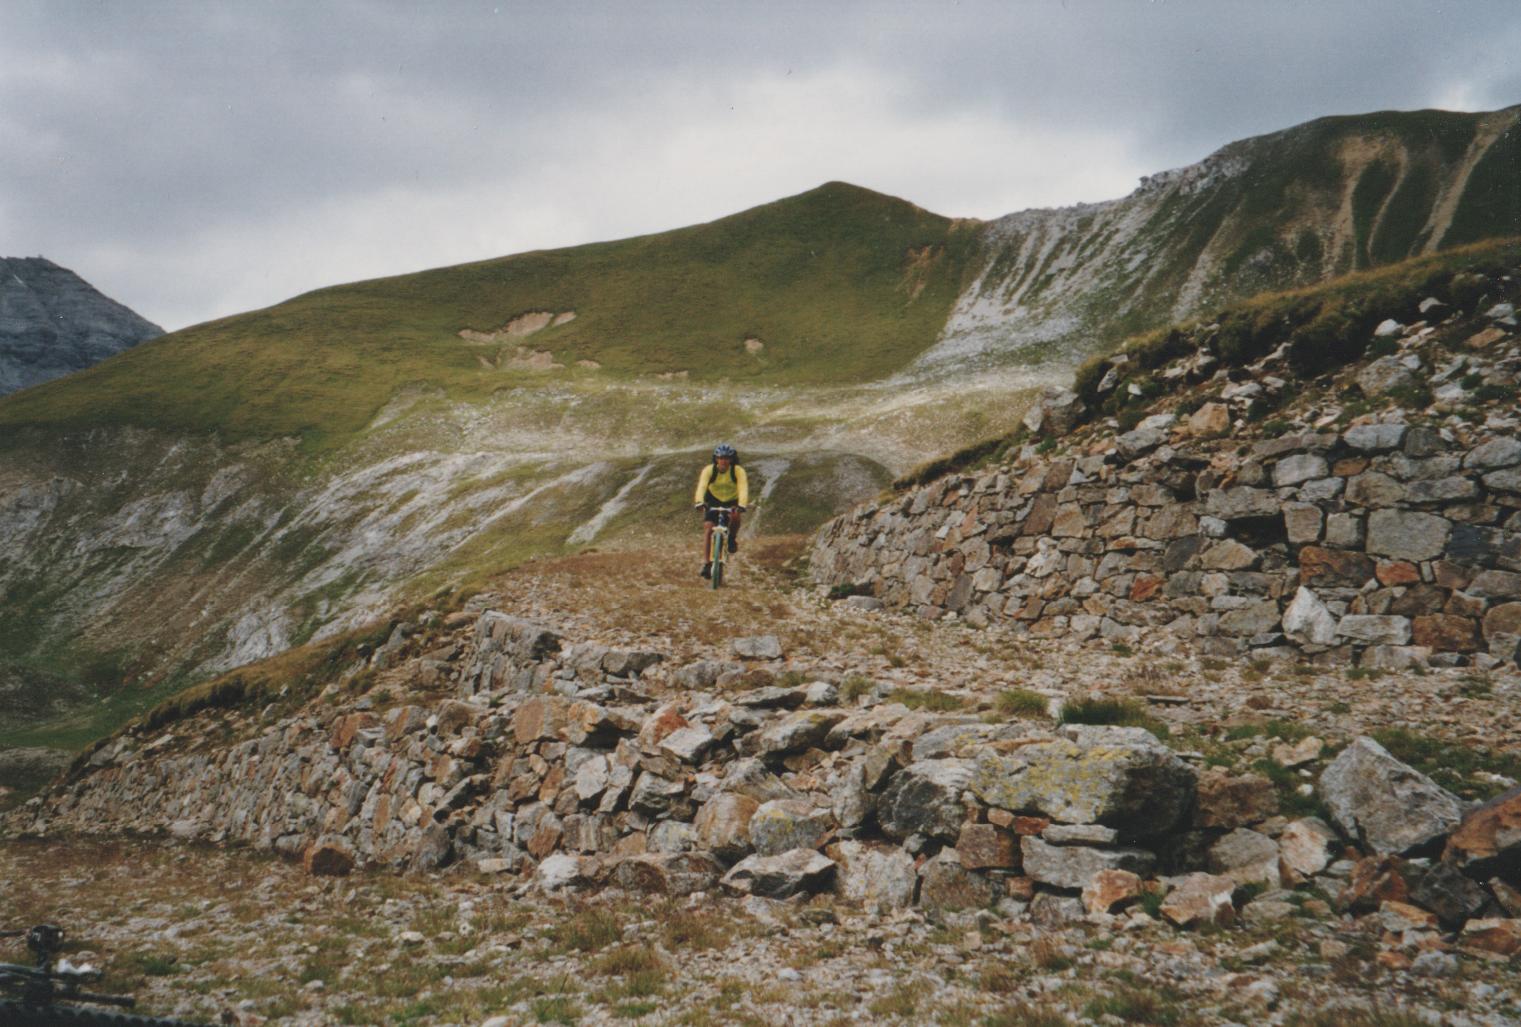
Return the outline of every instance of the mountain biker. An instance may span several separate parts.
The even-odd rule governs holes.
[[[734,508],[730,519],[728,550],[731,554],[738,552],[737,539],[743,513],[748,503],[748,484],[745,469],[739,465],[735,448],[727,443],[721,443],[714,448],[711,463],[704,467],[699,477],[694,497],[694,506],[704,509],[705,532],[701,576],[707,578],[711,576],[712,564],[707,558],[711,551],[713,528],[719,522],[716,507]]]

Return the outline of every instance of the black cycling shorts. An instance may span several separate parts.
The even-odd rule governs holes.
[[[737,501],[726,502],[718,499],[709,491],[704,497],[704,522],[717,525],[718,521],[718,507],[737,507]]]

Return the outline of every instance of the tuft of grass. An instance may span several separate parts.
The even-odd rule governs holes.
[[[892,690],[887,697],[888,702],[898,702],[912,710],[924,710],[932,712],[950,712],[962,709],[966,706],[966,699],[933,689],[918,689],[905,687]]]
[[[1021,688],[1005,689],[996,697],[994,705],[996,711],[1003,716],[1021,718],[1035,718],[1047,716],[1049,701],[1047,697],[1028,689]]]
[[[618,942],[622,936],[622,920],[614,911],[604,906],[586,905],[577,909],[568,917],[554,925],[550,933],[551,944],[561,952],[573,951],[588,952],[598,951]]]
[[[1165,724],[1151,714],[1143,703],[1130,699],[1095,698],[1072,699],[1064,705],[1059,722],[1063,724],[1078,724],[1141,727],[1164,739],[1169,736],[1169,730]]]
[[[839,685],[839,693],[842,701],[848,703],[854,703],[871,692],[875,686],[871,679],[859,674],[854,674],[846,677]]]
[[[1085,1006],[1084,1015],[1094,1019],[1112,1016],[1125,1023],[1156,1025],[1167,1027],[1180,1023],[1182,1019],[1182,1012],[1175,997],[1147,988],[1123,984],[1112,993],[1094,998]]]

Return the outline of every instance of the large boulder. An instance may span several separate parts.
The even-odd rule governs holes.
[[[1425,775],[1394,758],[1372,738],[1359,737],[1328,766],[1320,778],[1320,793],[1338,828],[1380,854],[1404,854],[1433,845],[1457,827],[1462,815],[1462,801]]]
[[[1117,828],[1123,837],[1142,838],[1170,832],[1191,808],[1197,787],[1194,770],[1142,729],[1073,726],[1063,729],[1063,737],[1025,745],[1004,753],[991,745],[977,756],[969,789],[987,805],[1015,812],[1037,812],[1063,823],[1098,823]]]
[[[892,777],[877,801],[877,818],[884,832],[890,837],[901,840],[916,833],[952,842],[958,837],[966,812],[961,796],[972,780],[973,766],[968,760],[951,758],[923,760],[911,764]]]

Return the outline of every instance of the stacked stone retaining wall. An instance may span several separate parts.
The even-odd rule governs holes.
[[[1036,457],[1028,447],[1022,461],[976,474],[953,475],[839,517],[818,534],[810,561],[818,582],[868,592],[886,604],[935,619],[953,615],[979,627],[998,620],[1025,626],[1031,634],[1132,642],[1158,631],[1194,641],[1207,653],[1281,655],[1391,667],[1426,661],[1445,665],[1515,661],[1521,640],[1521,440],[1507,433],[1458,438],[1448,430],[1380,423],[1245,442],[1196,439],[1145,426],[1080,457]]]

